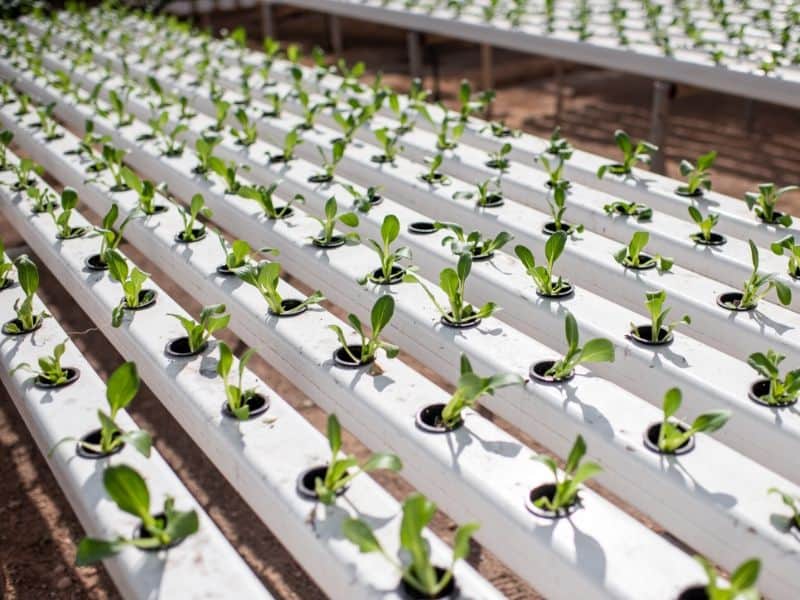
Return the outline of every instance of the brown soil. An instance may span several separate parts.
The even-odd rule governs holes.
[[[0,533],[0,589],[8,600],[35,598],[115,598],[119,596],[103,567],[74,567],[74,548],[83,531],[4,389],[0,401]],[[800,121],[797,111],[758,104],[751,134],[744,128],[744,100],[703,91],[681,90],[673,105],[667,154],[669,174],[677,174],[677,162],[716,148],[721,151],[714,173],[715,189],[740,197],[759,182],[773,180],[783,185],[800,180]],[[193,443],[149,390],[144,387],[131,411],[140,426],[153,432],[160,452],[260,578],[278,598],[314,599],[324,595]],[[561,128],[576,147],[612,156],[616,152],[610,135],[620,126],[636,137],[647,137],[649,125],[650,84],[643,79],[569,66],[566,77],[567,92]],[[495,53],[498,95],[493,115],[534,134],[548,135],[553,126],[552,62],[509,52]],[[402,90],[408,85],[403,31],[344,21],[347,61],[363,60],[384,72],[386,81]],[[42,268],[42,297],[68,332],[87,332],[70,336],[103,377],[123,360],[70,298],[54,276]],[[440,91],[443,102],[451,102],[459,81],[465,75],[477,80],[479,59],[476,47],[451,41],[430,39],[440,66]],[[473,544],[469,561],[511,599],[541,597],[477,544]],[[289,9],[280,9],[279,35],[282,40],[300,42],[306,47],[326,44],[325,19]],[[254,359],[252,368],[319,430],[324,428],[325,414],[291,384],[262,361]],[[123,250],[153,275],[156,282],[194,314],[200,305],[181,290],[142,255],[127,245]],[[380,474],[377,479],[398,499],[412,490],[400,476]],[[216,26],[257,23],[251,13],[215,15]],[[454,525],[444,514],[438,514],[433,529],[446,540],[452,540]],[[9,249],[23,242],[0,217],[0,234]],[[346,449],[363,458],[369,451],[349,434],[346,438]],[[494,420],[536,449],[541,448],[532,440],[498,419]],[[629,511],[653,529],[667,535],[634,511]],[[235,336],[225,335],[225,340],[242,348]],[[786,204],[800,206],[799,193]],[[602,489],[603,495],[625,505]]]

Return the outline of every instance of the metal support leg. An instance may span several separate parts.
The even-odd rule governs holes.
[[[488,44],[480,44],[481,70],[481,89],[484,91],[493,89],[494,85],[492,57],[492,47]],[[484,117],[487,119],[491,119],[491,114],[492,104],[490,103],[487,107]]]
[[[334,15],[328,15],[328,27],[330,38],[330,44],[332,51],[337,57],[341,57],[343,52],[343,40],[340,17]]]
[[[272,3],[268,0],[261,0],[260,5],[260,11],[261,31],[263,37],[276,38],[276,26],[274,16]]]
[[[563,106],[563,82],[564,74],[563,63],[560,61],[555,61],[555,68],[556,92],[555,102],[554,125],[559,126],[562,120]]]
[[[651,113],[651,123],[650,142],[656,145],[659,149],[652,158],[651,167],[655,173],[665,174],[665,154],[666,150],[665,146],[669,112],[671,84],[663,81],[655,81],[653,85],[653,97]]]
[[[409,73],[412,78],[422,78],[423,74],[422,65],[422,43],[421,34],[410,30],[407,34],[408,57],[409,65]]]

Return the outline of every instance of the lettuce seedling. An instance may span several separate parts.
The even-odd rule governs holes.
[[[346,144],[343,140],[335,140],[332,145],[332,151],[329,159],[320,145],[316,147],[321,157],[322,165],[322,172],[317,173],[309,177],[309,181],[313,183],[325,183],[333,180],[336,168],[344,156]]]
[[[54,193],[49,188],[43,187],[40,188],[32,185],[26,189],[26,194],[32,201],[31,211],[36,214],[41,213],[48,212],[56,207],[55,197]]]
[[[800,503],[800,498],[792,496],[788,493],[782,491],[775,487],[768,488],[768,494],[778,494],[784,504],[791,509],[792,513],[790,520],[791,526],[800,529],[800,510],[798,506]]]
[[[602,179],[607,172],[616,175],[629,175],[638,162],[645,164],[650,164],[653,154],[658,151],[658,147],[646,141],[639,141],[635,146],[630,137],[624,130],[619,129],[614,132],[614,139],[616,144],[623,154],[623,161],[620,163],[605,164],[598,168],[597,175],[598,179]]]
[[[24,116],[29,113],[30,109],[30,96],[24,93],[19,93],[16,98],[19,105],[19,108],[15,111],[14,115],[18,117]]]
[[[424,529],[430,522],[436,512],[436,506],[419,493],[413,493],[403,503],[403,516],[400,529],[400,546],[402,550],[402,558],[395,559],[386,552],[368,525],[362,520],[353,518],[346,520],[343,524],[342,530],[345,537],[359,548],[362,553],[380,552],[398,571],[403,582],[422,597],[435,598],[450,584],[453,577],[453,568],[456,562],[466,558],[469,552],[469,542],[472,535],[480,526],[476,523],[471,523],[460,526],[455,533],[451,563],[447,569],[438,570],[431,562],[429,542],[422,535]]]
[[[55,346],[51,355],[42,356],[37,359],[38,369],[33,367],[27,362],[21,363],[9,372],[12,376],[17,370],[24,370],[32,373],[34,377],[49,385],[56,386],[66,383],[69,377],[69,371],[60,364],[66,348],[67,339]]]
[[[570,159],[574,151],[574,149],[566,138],[562,137],[561,134],[560,127],[556,126],[549,139],[548,145],[544,152],[552,156],[558,157],[562,162]]]
[[[229,410],[236,418],[243,421],[249,419],[250,413],[248,401],[257,395],[255,388],[243,388],[243,377],[247,364],[254,354],[255,350],[251,348],[244,352],[238,363],[238,380],[236,384],[229,384],[229,375],[233,365],[233,353],[229,346],[223,342],[219,342],[220,357],[217,364],[217,374],[223,378],[226,401]]]
[[[462,422],[462,413],[464,409],[475,407],[479,398],[485,394],[492,395],[498,389],[514,385],[522,385],[525,379],[513,373],[498,374],[487,377],[480,377],[474,373],[467,355],[462,354],[460,360],[460,374],[454,394],[442,410],[440,418],[441,425],[448,429],[452,429]]]
[[[547,186],[552,190],[563,188],[564,190],[571,185],[568,181],[563,178],[563,171],[566,163],[564,158],[558,154],[554,163],[543,154],[541,154],[536,157],[535,161],[541,163],[548,176]]]
[[[158,97],[158,103],[152,107],[155,109],[163,109],[173,105],[175,101],[173,96],[161,87],[157,80],[152,76],[148,76],[146,79],[147,86],[154,95]]]
[[[190,120],[197,116],[197,112],[192,109],[189,104],[189,99],[185,96],[180,96],[178,100],[179,106],[179,113],[178,118],[182,121],[186,120]]]
[[[101,262],[105,262],[105,256],[110,251],[116,250],[122,242],[125,229],[132,220],[138,216],[137,209],[132,210],[118,226],[117,222],[119,215],[119,209],[117,203],[112,203],[112,206],[104,216],[100,227],[94,227],[95,231],[101,235],[101,245],[99,254]]]
[[[759,219],[768,224],[774,224],[789,227],[792,223],[792,219],[791,215],[781,213],[775,210],[778,201],[780,196],[788,192],[797,190],[799,186],[791,185],[780,188],[776,187],[774,183],[763,183],[758,185],[758,192],[746,192],[745,197],[745,201],[749,209],[753,211]]]
[[[375,155],[371,157],[372,161],[380,164],[387,163],[393,164],[398,154],[403,151],[403,147],[399,144],[400,138],[399,134],[391,133],[388,127],[384,127],[378,129],[373,132],[376,139],[383,149],[383,153],[379,155]]]
[[[508,157],[512,149],[511,143],[505,143],[496,151],[489,153],[489,159],[486,163],[487,167],[497,170],[503,173],[507,172],[510,167],[510,160]]]
[[[700,563],[706,573],[708,581],[704,589],[708,600],[757,600],[761,597],[756,587],[756,583],[760,572],[761,562],[755,558],[747,560],[736,568],[731,574],[729,585],[725,587],[720,587],[714,566],[702,556],[696,555],[695,560]]]
[[[30,332],[38,327],[42,320],[50,316],[46,311],[34,312],[33,303],[34,296],[39,286],[39,275],[35,263],[24,253],[15,260],[18,281],[24,294],[23,298],[15,300],[13,307],[16,316],[14,320],[7,322],[3,327],[3,333],[20,334]]]
[[[11,131],[3,130],[0,133],[0,172],[8,170],[10,164],[8,158],[7,152],[13,139],[14,135]]]
[[[439,170],[443,161],[443,155],[440,153],[432,157],[426,157],[425,161],[428,166],[428,170],[419,175],[419,179],[431,185],[441,184],[442,185],[449,185],[450,181],[449,177]]]
[[[279,181],[267,187],[262,185],[252,186],[241,186],[238,191],[238,196],[255,201],[261,208],[265,216],[269,219],[273,220],[282,219],[291,215],[292,211],[291,206],[296,203],[304,203],[305,199],[302,195],[297,194],[288,202],[280,207],[276,207],[273,201],[273,195],[279,185]]]
[[[151,120],[149,122],[153,131],[154,137],[158,139],[162,147],[161,154],[167,157],[177,157],[182,155],[186,145],[186,141],[179,141],[179,136],[189,130],[189,126],[183,123],[178,123],[172,128],[168,130],[166,128],[169,122],[169,116],[166,111],[161,113],[157,119]]]
[[[46,106],[35,109],[40,121],[35,125],[38,126],[46,141],[51,141],[63,137],[63,134],[59,133],[59,126],[53,117],[53,113],[55,106],[55,101]]]
[[[182,208],[178,211],[183,224],[183,229],[179,235],[181,241],[188,243],[196,241],[200,239],[205,235],[206,229],[204,224],[197,220],[198,216],[202,216],[209,219],[213,214],[212,210],[204,205],[204,197],[200,194],[194,194],[191,199],[188,212]]]
[[[784,405],[793,403],[800,393],[800,369],[796,369],[786,373],[785,377],[781,379],[779,365],[786,357],[769,349],[766,354],[759,352],[751,354],[748,359],[748,364],[760,374],[769,381],[769,390],[767,394],[759,397],[761,401],[771,405]]]
[[[0,290],[6,288],[11,282],[9,275],[13,269],[14,265],[8,258],[5,253],[5,245],[2,239],[0,239]]]
[[[250,120],[246,112],[243,108],[239,108],[234,115],[240,127],[238,128],[231,128],[231,133],[236,139],[236,144],[248,147],[252,145],[256,142],[258,133],[256,123]]]
[[[137,193],[138,210],[149,216],[155,214],[160,210],[166,210],[165,205],[157,205],[155,201],[156,195],[156,189],[152,182],[148,180],[143,180],[131,170],[127,167],[123,167],[121,174],[126,185]],[[131,218],[136,211],[131,211],[126,221]]]
[[[62,439],[49,451],[48,456],[52,455],[58,446],[67,441],[76,441],[81,448],[104,456],[113,453],[125,443],[130,443],[142,456],[149,457],[152,443],[152,439],[148,433],[142,430],[123,431],[116,423],[116,418],[119,411],[129,406],[138,392],[140,386],[140,382],[135,362],[126,362],[118,367],[109,377],[106,387],[106,399],[109,409],[108,414],[102,410],[97,411],[100,426],[100,435],[98,444],[70,437]]]
[[[771,250],[777,255],[783,255],[785,250],[788,257],[788,265],[787,270],[790,275],[794,277],[800,276],[800,245],[795,244],[794,237],[790,235],[783,238],[771,244]]]
[[[395,305],[394,299],[388,295],[382,295],[375,303],[371,311],[371,334],[366,333],[360,319],[352,313],[348,314],[347,319],[354,330],[360,337],[360,352],[358,356],[355,355],[348,344],[341,327],[337,325],[328,326],[336,335],[346,354],[355,362],[362,365],[373,361],[378,350],[383,348],[388,359],[395,358],[400,350],[398,346],[389,343],[381,339],[381,334],[393,316]]]
[[[580,501],[579,494],[581,484],[602,471],[599,464],[592,462],[580,463],[587,450],[584,439],[579,435],[576,439],[569,453],[563,472],[563,480],[559,475],[559,469],[554,459],[545,455],[538,455],[534,458],[548,467],[553,474],[555,490],[551,498],[547,496],[541,496],[534,501],[534,505],[538,508],[557,513],[574,505]]]
[[[564,356],[558,360],[546,371],[545,375],[551,377],[555,380],[562,380],[570,376],[578,365],[583,364],[602,362],[615,362],[615,352],[613,344],[605,338],[595,338],[588,341],[581,348],[577,322],[571,313],[567,312],[565,318],[565,335],[567,343],[567,350]]]
[[[278,291],[280,280],[281,265],[276,262],[263,262],[257,265],[246,264],[234,270],[235,274],[244,282],[255,287],[264,298],[273,314],[278,315],[284,314],[287,310],[283,305],[283,298]],[[291,312],[295,313],[310,305],[319,303],[326,299],[318,289],[299,304],[292,307]]]
[[[287,163],[295,159],[295,149],[299,144],[303,143],[303,139],[301,138],[297,128],[294,128],[285,135],[283,142],[283,151],[279,154],[267,153],[269,157],[270,162],[282,162]]]
[[[710,242],[712,238],[713,229],[717,224],[719,220],[719,215],[710,213],[704,218],[700,210],[693,206],[689,206],[688,211],[690,216],[700,229],[699,234],[695,234],[691,237],[697,236],[706,242]]]
[[[201,350],[206,344],[211,335],[217,331],[226,328],[230,320],[230,315],[225,313],[227,307],[223,304],[215,304],[203,307],[201,311],[198,322],[181,315],[170,313],[170,315],[178,319],[187,334],[188,345],[191,353],[195,353]]]
[[[475,191],[458,191],[453,194],[453,199],[459,199],[476,200],[476,205],[480,207],[496,207],[503,204],[502,190],[501,189],[500,177],[488,179],[475,185]]]
[[[381,226],[381,242],[379,243],[371,239],[368,241],[378,254],[380,260],[379,277],[375,277],[375,283],[384,284],[392,283],[393,279],[397,274],[392,270],[400,260],[411,260],[411,252],[409,248],[405,246],[393,249],[391,247],[392,243],[398,238],[400,231],[400,226],[399,219],[394,215],[387,215],[384,219]],[[363,285],[373,276],[372,271],[359,279],[359,283]]]
[[[224,265],[228,270],[233,271],[248,264],[250,260],[250,256],[254,249],[246,241],[238,239],[229,244],[218,229],[216,233],[225,257]],[[270,254],[276,256],[280,254],[279,250],[275,248],[263,247],[258,249],[258,252]]]
[[[436,148],[440,151],[450,150],[455,149],[458,145],[458,141],[463,134],[465,127],[464,122],[454,119],[450,114],[446,114],[439,124],[436,134],[437,139]],[[426,111],[427,117],[435,128],[436,124]],[[455,124],[451,128],[450,123],[455,121]]]
[[[128,151],[122,149],[118,149],[109,144],[104,144],[102,151],[102,162],[109,171],[114,179],[114,185],[109,189],[113,192],[118,192],[125,191],[129,189],[122,175],[122,170],[124,167],[123,160]]]
[[[751,252],[751,259],[753,266],[753,270],[749,279],[744,282],[742,297],[739,303],[739,307],[744,308],[752,308],[774,288],[781,304],[785,306],[791,303],[792,293],[790,288],[785,284],[777,279],[776,274],[759,274],[758,270],[759,262],[759,254],[758,249],[752,240],[748,240]]]
[[[515,246],[515,253],[526,269],[526,273],[532,278],[539,293],[544,296],[556,296],[565,290],[571,287],[568,281],[559,276],[554,278],[553,271],[554,264],[563,252],[567,239],[566,233],[559,231],[549,237],[545,245],[545,254],[546,264],[538,266],[532,253],[526,246],[520,245]]]
[[[663,308],[667,295],[665,290],[658,290],[660,291],[646,292],[645,296],[646,300],[645,304],[651,317],[650,326],[650,341],[653,343],[665,342],[669,341],[672,332],[679,324],[691,324],[691,319],[688,315],[684,315],[680,320],[669,323],[666,322],[666,317],[672,308]],[[631,323],[631,333],[635,335],[640,335],[640,327]]]
[[[468,121],[469,117],[477,113],[486,111],[496,95],[493,90],[485,90],[473,96],[471,85],[468,80],[463,79],[459,87],[458,99],[459,101],[459,117],[462,122]]]
[[[514,238],[506,232],[500,232],[493,238],[484,238],[480,231],[473,231],[466,235],[461,226],[453,223],[444,223],[436,221],[434,225],[436,231],[444,229],[450,230],[453,234],[444,237],[441,242],[443,246],[449,246],[454,255],[459,256],[466,253],[470,254],[474,258],[478,258],[489,257],[496,251],[500,249],[506,244]]]
[[[121,325],[125,309],[136,309],[151,302],[156,294],[153,290],[143,290],[143,286],[150,275],[142,271],[135,266],[131,269],[123,256],[115,250],[110,250],[103,255],[108,265],[110,278],[120,284],[123,290],[123,297],[112,312],[112,326],[116,328]]]
[[[111,112],[115,115],[116,119],[115,127],[120,129],[130,125],[133,123],[134,119],[133,115],[129,114],[126,109],[125,104],[118,93],[114,89],[108,91],[108,101],[111,108]]]
[[[76,191],[71,188],[65,188],[60,195],[60,202],[61,212],[57,217],[55,211],[55,204],[50,204],[48,212],[56,225],[57,231],[57,237],[64,240],[79,237],[85,234],[87,227],[72,227],[69,222],[73,211],[77,205],[78,201],[78,196]]]
[[[215,101],[214,100],[215,114],[215,123],[208,128],[215,132],[220,132],[224,131],[225,124],[231,106],[229,102],[220,99]]]
[[[695,433],[711,433],[718,430],[724,426],[730,417],[730,411],[714,411],[702,414],[695,418],[691,426],[687,428],[680,425],[670,418],[680,409],[682,402],[682,392],[677,388],[672,388],[666,392],[662,406],[663,416],[660,426],[657,446],[662,453],[673,453],[686,443]]]
[[[34,175],[42,176],[44,172],[43,166],[37,164],[32,160],[28,158],[23,158],[11,167],[16,177],[16,181],[11,187],[12,191],[20,192],[24,190],[28,190],[33,187],[35,182]]]
[[[446,268],[440,272],[440,287],[448,298],[450,310],[445,310],[438,302],[433,294],[414,273],[406,273],[404,281],[419,283],[431,300],[446,322],[456,325],[465,325],[491,316],[497,308],[496,303],[488,302],[478,309],[465,301],[465,285],[471,270],[472,258],[470,254],[462,254],[459,258],[456,269]]]
[[[557,232],[562,231],[569,234],[575,232],[579,233],[583,232],[584,228],[583,224],[575,225],[568,224],[562,219],[567,208],[566,201],[569,184],[566,180],[562,180],[553,186],[548,195],[547,200],[553,220],[553,229]]]
[[[717,155],[717,151],[712,151],[704,155],[700,156],[695,165],[685,159],[680,162],[679,169],[682,176],[686,178],[686,185],[680,186],[676,190],[679,194],[688,196],[701,195],[704,190],[711,190],[712,185],[710,175],[710,170]]]
[[[241,165],[233,161],[226,162],[213,156],[209,158],[208,165],[211,170],[223,179],[226,187],[225,194],[237,195],[244,186],[237,178],[239,168],[246,171],[250,170],[249,165]]]
[[[326,505],[333,505],[337,495],[342,493],[348,484],[359,474],[381,469],[390,470],[396,472],[402,470],[402,460],[394,454],[386,453],[373,453],[360,467],[356,457],[349,455],[339,456],[341,448],[341,429],[339,421],[335,414],[329,414],[327,421],[327,434],[328,444],[331,451],[331,458],[326,467],[325,476],[316,478],[314,484],[315,492],[319,501]]]
[[[352,212],[337,214],[338,210],[338,206],[335,197],[331,196],[326,202],[324,208],[325,217],[322,219],[312,216],[310,217],[320,223],[321,231],[317,236],[312,238],[312,241],[318,245],[323,247],[331,244],[334,240],[334,232],[337,221],[348,227],[357,227],[359,224],[358,216]],[[355,242],[361,238],[357,232],[348,232],[340,236],[347,242]]]
[[[222,140],[222,136],[205,136],[197,139],[195,143],[195,149],[198,163],[193,169],[195,173],[202,174],[208,173],[211,169],[210,161],[213,157],[213,153],[216,146],[220,144]]]
[[[174,508],[174,500],[171,496],[165,499],[162,514],[151,514],[150,505],[150,494],[145,481],[134,469],[126,465],[106,467],[103,477],[104,487],[111,498],[121,510],[139,518],[145,536],[129,538],[118,536],[112,540],[104,540],[86,537],[79,543],[76,558],[76,564],[82,566],[95,563],[115,555],[126,546],[132,546],[143,550],[156,549],[174,544],[197,532],[200,523],[196,511],[180,511]]]
[[[626,267],[637,269],[646,269],[655,266],[661,271],[669,271],[674,263],[673,259],[659,255],[651,256],[644,254],[643,251],[649,241],[649,232],[637,231],[633,235],[628,245],[613,255],[616,262]]]

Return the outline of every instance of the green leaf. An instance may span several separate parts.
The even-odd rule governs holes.
[[[143,521],[150,520],[150,500],[148,488],[143,478],[132,468],[126,465],[108,466],[103,475],[103,483],[108,494],[121,510],[138,517]]]
[[[76,566],[84,566],[92,564],[117,554],[121,548],[121,543],[114,541],[106,541],[88,537],[82,539],[78,546],[76,556]]]
[[[383,470],[400,471],[402,468],[402,462],[400,458],[393,454],[387,453],[375,453],[363,464],[362,469],[363,471],[368,472],[374,470]]]
[[[682,395],[680,390],[677,388],[672,388],[666,392],[663,404],[663,410],[665,419],[674,415],[680,407],[682,403]]]
[[[573,352],[578,348],[579,340],[579,334],[577,322],[573,315],[567,311],[565,319],[565,334],[569,349],[569,353]]]
[[[730,418],[730,412],[726,411],[715,411],[699,415],[694,421],[691,428],[696,431],[710,433],[716,431],[724,426]]]
[[[18,281],[26,296],[32,296],[37,290],[39,286],[39,277],[38,270],[34,262],[29,258],[27,254],[23,254],[16,259],[15,263],[18,275]]]
[[[565,471],[568,473],[573,473],[582,459],[586,452],[586,445],[582,436],[578,435],[568,456],[565,466]]]
[[[106,393],[106,397],[113,414],[129,405],[138,392],[140,383],[135,363],[131,362],[126,362],[115,370],[108,379]]]
[[[121,442],[129,443],[141,454],[146,457],[149,457],[152,444],[152,439],[149,433],[143,430],[138,429],[133,431],[125,432],[120,438]]]
[[[737,590],[742,591],[755,586],[760,572],[761,563],[759,559],[753,558],[740,565],[732,574],[730,580],[731,587]]]
[[[377,337],[380,333],[390,321],[394,313],[395,303],[391,295],[383,295],[375,303],[371,312],[371,324],[373,332],[373,337]]]
[[[397,239],[400,231],[400,226],[399,219],[394,215],[387,215],[384,220],[381,227],[381,236],[385,244],[390,244]]]
[[[346,520],[342,525],[342,533],[348,540],[357,546],[362,553],[383,552],[382,547],[367,524],[360,520],[351,518]]]
[[[467,558],[469,551],[469,543],[472,536],[481,526],[477,523],[468,523],[459,527],[456,532],[453,543],[452,560],[453,563],[458,560]]]
[[[187,537],[197,532],[199,528],[199,521],[197,513],[193,510],[189,511],[180,511],[170,510],[168,516],[165,531],[170,540],[179,540]]]
[[[335,414],[331,413],[327,420],[327,436],[330,449],[334,458],[337,456],[341,448],[341,428],[338,419]]]
[[[579,358],[579,363],[613,362],[615,358],[615,351],[612,342],[603,338],[596,338],[587,342],[582,349]]]

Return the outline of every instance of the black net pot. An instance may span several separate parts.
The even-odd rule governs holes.
[[[69,386],[77,381],[80,377],[80,369],[73,367],[64,367],[63,369],[66,374],[66,381],[59,383],[54,383],[48,380],[44,379],[39,375],[34,378],[34,385],[38,388],[48,390],[57,389]]]
[[[618,176],[625,176],[631,174],[631,169],[626,167],[622,164],[618,163],[615,163],[608,166],[607,171],[609,173]]]
[[[260,394],[254,394],[244,399],[244,404],[248,407],[249,411],[248,419],[253,419],[265,413],[269,408],[270,404],[268,399],[264,396]],[[238,420],[238,419],[231,410],[227,402],[223,402],[221,410],[222,414],[227,417]]]
[[[122,183],[122,184],[115,185],[108,189],[113,193],[118,193],[125,192],[130,190],[130,187],[126,184]]]
[[[375,360],[374,356],[365,361],[355,361],[345,349],[344,347],[338,347],[333,354],[333,360],[335,365],[341,368],[355,369],[372,364]],[[362,350],[362,345],[348,345],[347,347],[350,353],[357,357],[361,356]]]
[[[93,271],[105,271],[109,269],[108,264],[104,262],[100,254],[99,253],[91,255],[84,260],[84,264],[88,270]]]
[[[56,202],[48,202],[40,207],[32,209],[33,214],[41,214],[53,211],[57,208]]]
[[[430,185],[436,185],[449,183],[449,180],[445,174],[438,172],[431,175],[427,173],[419,175],[418,178],[422,181]]]
[[[281,318],[292,317],[302,314],[308,310],[308,305],[303,304],[304,300],[293,298],[285,298],[281,300],[281,312],[279,313],[274,312],[271,308],[268,308],[268,314]]]
[[[719,306],[727,310],[739,312],[743,312],[750,311],[756,308],[755,304],[748,306],[740,305],[744,295],[740,292],[727,292],[717,296],[716,301]]]
[[[682,591],[676,600],[709,600],[709,598],[705,586],[697,585],[698,586],[693,586]]]
[[[101,429],[96,429],[83,436],[76,445],[76,453],[79,457],[90,460],[97,460],[120,453],[126,444],[123,443],[118,445],[109,453],[98,452],[83,445],[85,443],[99,446],[101,441]],[[119,432],[114,432],[113,439],[119,438]]]
[[[8,327],[12,324],[16,325],[20,330],[22,328],[22,324],[20,320],[16,318],[10,320],[5,323],[2,328],[2,333],[9,336],[20,336],[29,334],[34,332],[42,326],[44,319],[40,316],[36,316],[34,319],[34,323],[33,327],[27,330],[22,330],[15,332],[8,330]]]
[[[434,222],[424,221],[411,222],[407,227],[408,232],[413,234],[420,235],[425,235],[435,233],[437,230]]]
[[[167,544],[158,546],[153,548],[138,548],[142,551],[152,553],[170,549],[175,547],[182,543],[187,538],[183,537],[172,541]],[[134,529],[133,538],[146,539],[153,537],[146,529],[142,523]],[[167,519],[165,513],[161,512],[153,515],[156,520],[162,527],[166,525]]]
[[[162,204],[156,204],[151,212],[146,212],[145,215],[150,216],[167,212],[170,208],[166,205]]]
[[[545,186],[549,189],[553,189],[553,183],[549,180],[545,182]],[[572,188],[572,182],[566,182],[566,188],[564,189],[568,189]]]
[[[450,427],[445,426],[441,421],[441,414],[445,407],[444,403],[435,403],[422,407],[415,416],[415,425],[421,430],[428,433],[447,433],[455,430],[459,428],[463,425],[463,420],[460,419],[457,423]]]
[[[129,306],[126,299],[122,299],[123,308],[128,311],[137,311],[147,309],[155,304],[157,297],[157,291],[150,289],[143,289],[139,291],[138,300],[138,305],[134,307]]]
[[[273,164],[280,163],[284,163],[289,162],[289,159],[283,154],[276,154],[274,155],[269,155],[269,162]]]
[[[766,379],[761,379],[754,382],[750,387],[748,394],[750,400],[760,405],[770,408],[784,408],[792,406],[798,402],[796,397],[789,402],[776,404],[765,401],[763,397],[769,394],[770,388],[770,381]]]
[[[704,194],[703,188],[697,188],[694,192],[690,193],[688,191],[684,186],[679,186],[675,191],[676,194],[680,196],[694,198],[702,197]]]
[[[493,194],[489,194],[484,202],[477,201],[476,205],[483,208],[496,208],[500,207],[504,205],[504,197],[500,194],[495,193]]]
[[[179,243],[186,244],[194,243],[199,241],[205,238],[207,234],[206,227],[198,227],[192,229],[193,239],[186,239],[183,231],[179,232],[174,236],[174,240]]]
[[[397,265],[393,265],[388,280],[384,280],[383,272],[381,268],[376,269],[369,275],[368,280],[373,283],[383,285],[393,285],[402,283],[405,273],[405,269]]]
[[[532,364],[529,370],[529,375],[531,379],[539,383],[548,384],[561,384],[569,381],[573,379],[575,375],[574,370],[570,371],[567,375],[561,378],[555,378],[554,376],[546,374],[553,366],[556,362],[555,360],[543,360]]]
[[[663,346],[671,344],[674,339],[673,333],[662,327],[660,329],[657,342],[652,341],[652,325],[640,325],[634,327],[627,335],[628,338],[640,344],[648,346]]]
[[[318,465],[301,472],[296,481],[296,490],[299,496],[306,499],[315,501],[319,499],[316,492],[315,482],[317,478],[324,480],[327,471],[328,465]],[[344,486],[335,492],[338,497],[346,492],[349,486]],[[349,475],[347,471],[343,477]]]
[[[454,600],[460,597],[460,594],[455,577],[453,575],[448,583],[438,594],[434,595],[425,594],[410,585],[403,579],[398,586],[398,591],[403,598],[409,600]],[[437,580],[439,582],[446,572],[446,569],[434,565]]]
[[[456,322],[451,311],[446,314],[441,316],[440,321],[444,326],[456,329],[468,329],[476,327],[480,324],[482,319],[477,317],[469,317]]]
[[[165,348],[165,354],[174,358],[185,358],[197,356],[206,350],[208,346],[208,342],[204,342],[201,347],[193,351],[190,349],[188,337],[182,336],[183,337],[176,338],[168,342]]]
[[[56,238],[60,240],[68,240],[80,238],[86,234],[88,230],[86,227],[72,227],[67,235],[60,234],[60,232],[56,234]]]
[[[572,234],[576,226],[563,222],[558,227],[555,222],[547,222],[542,228],[542,233],[546,235],[552,235],[558,232],[562,232],[568,235]]]
[[[507,169],[509,165],[507,160],[505,161],[501,159],[491,159],[484,164],[487,168],[500,170]]]
[[[495,253],[493,250],[488,252],[478,253],[472,252],[472,258],[473,262],[483,262],[491,260],[494,257]]]
[[[651,270],[657,266],[656,261],[651,255],[644,253],[639,253],[639,265],[634,265],[627,256],[623,261],[623,265],[626,269],[637,270]]]
[[[800,266],[793,271],[794,272],[789,272],[789,276],[793,279],[796,280],[800,280]]]
[[[216,273],[224,277],[235,276],[234,271],[228,268],[227,264],[221,264],[216,267]]]
[[[785,213],[778,211],[773,211],[773,218],[770,222],[762,217],[764,216],[759,216],[757,217],[762,223],[770,225],[775,225],[779,224],[779,220],[783,217]]]
[[[708,240],[700,233],[695,233],[690,235],[690,238],[696,243],[701,245],[710,246],[719,246],[723,245],[727,243],[727,238],[723,235],[715,232],[711,232]]]
[[[333,175],[324,174],[323,172],[319,174],[315,174],[308,177],[308,182],[315,184],[319,184],[330,183],[333,179]]]
[[[692,451],[695,447],[695,436],[691,437],[678,448],[671,452],[664,452],[658,446],[658,440],[662,423],[658,422],[650,425],[645,431],[643,437],[644,446],[649,450],[658,454],[670,456],[684,455]],[[677,428],[684,433],[688,430],[684,425],[676,424]]]
[[[528,511],[539,517],[553,520],[567,517],[576,511],[580,506],[580,500],[576,499],[573,503],[568,506],[560,508],[557,512],[538,507],[535,503],[538,499],[546,497],[551,500],[555,497],[556,489],[555,484],[549,483],[532,488],[529,492],[525,500],[525,505]]]
[[[0,284],[0,291],[2,291],[12,287],[15,283],[11,278],[7,277]]]
[[[275,209],[276,216],[268,216],[268,219],[273,220],[280,220],[287,219],[294,215],[294,208],[283,205],[274,207]]]
[[[537,296],[544,298],[553,299],[557,299],[569,297],[573,295],[575,290],[573,285],[569,282],[562,279],[561,281],[563,286],[561,290],[557,292],[550,294],[545,293],[541,291],[537,288],[536,292]],[[551,283],[553,284],[557,283],[557,279]]]
[[[312,244],[317,247],[323,249],[332,249],[340,247],[344,245],[347,239],[342,235],[335,235],[330,238],[332,239],[326,241],[315,238],[312,239]]]
[[[370,161],[377,164],[388,164],[393,163],[392,159],[386,155],[382,154],[377,155],[370,156]]]

